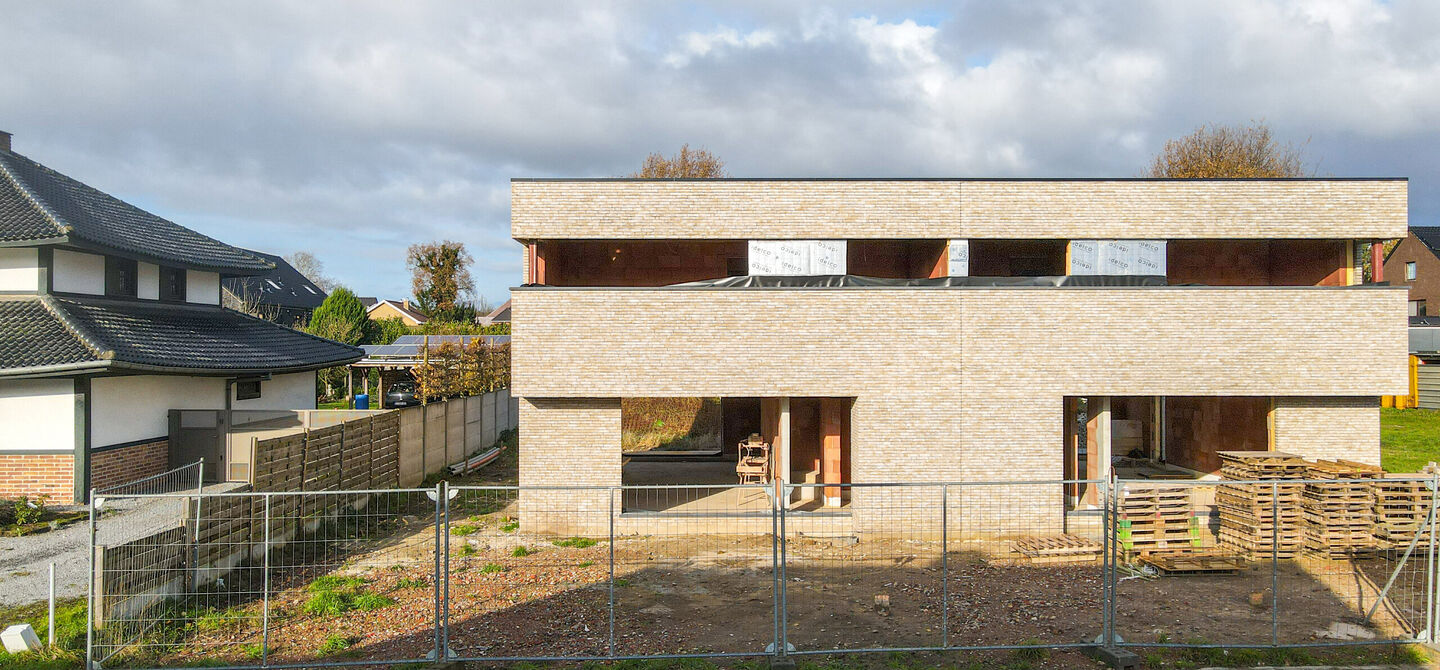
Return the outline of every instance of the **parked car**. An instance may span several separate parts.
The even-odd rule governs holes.
[[[410,381],[401,381],[392,384],[386,392],[384,398],[385,408],[392,408],[416,406],[421,404],[415,383]]]

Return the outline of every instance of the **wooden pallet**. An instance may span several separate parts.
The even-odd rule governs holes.
[[[1170,575],[1201,574],[1234,574],[1246,569],[1248,564],[1242,557],[1234,553],[1212,550],[1207,550],[1202,552],[1186,553],[1142,553],[1139,558],[1142,562],[1152,566],[1163,574]]]
[[[1099,560],[1103,551],[1102,545],[1095,541],[1069,534],[1054,536],[1030,537],[1016,541],[1013,550],[1022,555],[1031,563],[1039,564],[1050,563],[1090,562]]]

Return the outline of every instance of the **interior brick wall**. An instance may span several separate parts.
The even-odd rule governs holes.
[[[101,489],[164,472],[169,468],[168,439],[117,449],[94,453],[91,459],[91,489]]]
[[[73,455],[69,453],[41,454],[10,454],[0,453],[0,497],[48,495],[50,504],[69,504],[74,502]]]

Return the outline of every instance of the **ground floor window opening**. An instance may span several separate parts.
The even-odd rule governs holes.
[[[838,512],[849,505],[849,489],[825,485],[850,483],[850,430],[852,398],[782,397],[691,397],[687,398],[626,398],[621,400],[622,485],[626,487],[621,510],[626,513],[693,513],[697,514],[764,513],[771,506],[771,496],[752,487],[740,488],[742,484],[771,486],[779,482],[794,484],[786,508],[799,512]]]
[[[1074,480],[1105,480],[1112,476],[1128,479],[1185,480],[1214,478],[1220,469],[1220,451],[1262,451],[1271,449],[1270,415],[1273,405],[1271,397],[1243,396],[1075,396],[1065,398],[1064,457],[1064,478]],[[1073,484],[1067,487],[1066,499],[1070,509],[1093,509],[1099,505],[1099,485]]]

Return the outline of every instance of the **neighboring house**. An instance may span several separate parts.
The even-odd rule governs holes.
[[[258,275],[225,278],[222,282],[222,301],[226,307],[255,315],[285,326],[302,327],[308,323],[313,311],[326,299],[327,293],[308,279],[280,256],[246,249],[242,250],[273,265],[274,269]]]
[[[640,482],[622,460],[622,398],[722,397],[726,425],[744,423],[770,445],[771,471],[784,482],[824,484],[1092,479],[1157,470],[1213,479],[1222,450],[1272,450],[1312,457],[1380,463],[1378,395],[1406,393],[1405,289],[1380,285],[1357,286],[1354,247],[1405,234],[1408,184],[1404,179],[1186,180],[1110,179],[737,179],[733,180],[513,179],[511,235],[525,247],[524,285],[513,289],[512,388],[520,403],[520,484],[609,487]],[[852,510],[855,531],[876,530],[939,505],[938,497],[919,505],[901,490],[797,490],[791,500]],[[1052,495],[1030,486],[952,488],[951,503],[983,498],[986,509],[1059,517],[1063,508],[1057,484]],[[543,510],[604,510],[610,493],[602,491],[523,495],[521,513],[562,527],[568,521]],[[717,463],[710,481],[698,481],[696,464],[676,465],[668,484],[736,482],[734,460]],[[1069,506],[1095,501],[1095,487],[1067,486]],[[653,461],[634,471],[655,482]]]
[[[419,326],[428,322],[428,317],[412,307],[408,300],[398,301],[386,299],[360,298],[361,301],[366,307],[369,320],[400,319],[406,326]]]
[[[0,133],[0,427],[0,496],[45,494],[55,502],[84,500],[88,491],[166,470],[169,463],[169,412],[173,409],[299,409],[315,407],[315,370],[359,360],[360,349],[309,335],[221,307],[221,281],[226,278],[271,272],[267,261],[139,209],[11,151],[9,135]],[[218,472],[223,463],[212,463],[206,469]]]
[[[476,317],[476,324],[485,326],[503,323],[510,323],[511,303],[508,299],[506,302],[485,315]]]
[[[1412,317],[1440,316],[1440,227],[1426,226],[1411,226],[1406,236],[1385,258],[1382,277],[1393,284],[1406,286],[1409,290],[1408,315]]]

